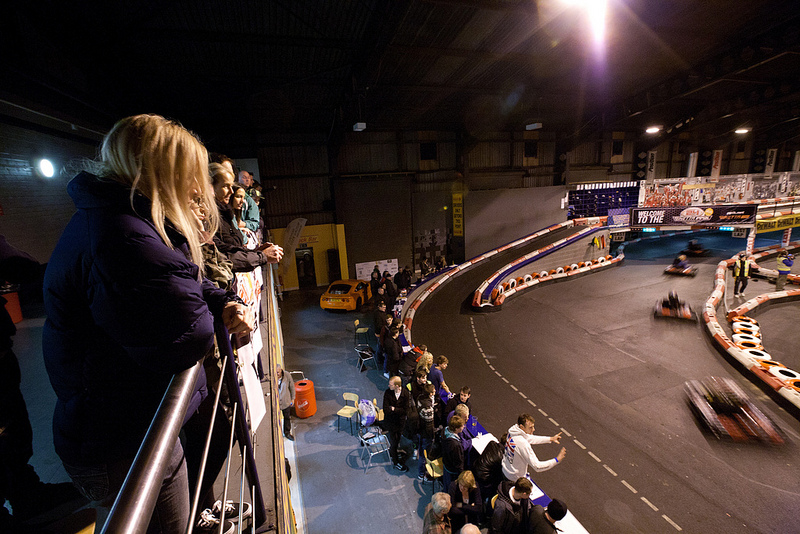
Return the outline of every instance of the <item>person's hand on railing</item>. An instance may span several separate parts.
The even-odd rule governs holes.
[[[268,263],[276,263],[280,262],[282,258],[284,253],[283,249],[279,246],[272,243],[266,242],[261,245],[255,249],[262,252],[268,259]]]
[[[236,302],[228,302],[223,309],[222,318],[223,323],[231,334],[242,333],[248,333],[255,330],[255,315],[243,304]]]

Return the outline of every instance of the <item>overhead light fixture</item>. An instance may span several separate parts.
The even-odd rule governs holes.
[[[353,125],[353,130],[358,132],[363,131],[365,130],[367,126],[365,122],[358,122]]]
[[[656,125],[646,128],[645,132],[649,134],[654,134],[659,132],[662,128],[662,126],[654,126]]]
[[[537,130],[542,128],[542,123],[537,122],[535,123],[527,124],[525,128],[527,130]]]
[[[37,161],[37,169],[39,174],[44,177],[48,178],[52,178],[55,173],[55,168],[53,164],[50,160],[44,158]]]
[[[734,132],[737,134],[745,134],[750,132],[750,129],[748,128],[737,128]]]

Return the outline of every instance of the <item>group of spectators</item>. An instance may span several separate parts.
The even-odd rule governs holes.
[[[236,274],[254,272],[263,265],[281,260],[282,248],[261,240],[262,226],[250,174],[240,173],[237,185],[232,160],[222,157],[212,163],[202,142],[179,124],[156,115],[139,115],[120,120],[104,138],[96,169],[78,174],[67,187],[77,209],[56,246],[44,276],[44,296],[47,318],[43,332],[43,355],[57,400],[53,423],[55,449],[77,489],[96,507],[98,531],[104,523],[172,376],[203,361],[181,432],[170,454],[148,532],[183,533],[190,519],[190,490],[200,486],[203,503],[211,500],[215,470],[227,452],[227,434],[217,426],[212,436],[222,436],[220,447],[213,443],[204,481],[193,480],[199,465],[209,421],[214,411],[213,379],[205,374],[220,372],[214,354],[214,317],[220,319],[232,334],[247,334],[256,328],[255,310],[236,295]],[[198,517],[194,532],[231,532],[234,526],[227,521],[220,526],[220,514],[235,520],[238,504],[215,502]],[[229,424],[222,408],[218,406],[217,424]]]
[[[566,454],[564,447],[553,459],[539,460],[531,446],[549,443],[560,443],[561,433],[549,437],[534,435],[534,418],[527,414],[520,415],[517,422],[499,440],[489,441],[480,454],[472,446],[472,440],[478,436],[477,421],[472,410],[472,390],[467,385],[453,393],[443,377],[449,365],[449,359],[443,355],[435,358],[425,345],[402,348],[399,337],[404,326],[386,310],[386,303],[379,299],[372,314],[371,331],[375,337],[378,366],[382,366],[389,385],[384,393],[382,408],[384,413],[383,430],[389,439],[389,452],[394,470],[407,473],[409,460],[416,461],[417,477],[420,481],[430,481],[426,464],[441,457],[443,465],[442,481],[445,492],[436,493],[425,514],[423,533],[477,532],[477,525],[488,525],[491,533],[525,534],[555,532],[554,522],[563,518],[566,512],[564,503],[554,499],[547,510],[533,505],[529,499],[532,486],[526,474],[529,468],[538,472],[550,469],[563,460]]]

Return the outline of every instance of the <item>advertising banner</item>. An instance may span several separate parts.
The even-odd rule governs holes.
[[[456,237],[464,237],[464,225],[463,202],[463,193],[452,193],[453,217],[453,235]]]
[[[608,212],[607,226],[612,227],[628,227],[630,220],[630,208],[610,208]]]
[[[757,207],[753,205],[736,205],[732,206],[680,207],[645,208],[632,208],[631,213],[631,228],[654,226],[712,226],[742,224],[752,224],[755,220]]]
[[[713,150],[713,157],[710,175],[711,178],[719,178],[721,171],[723,150]]]
[[[756,229],[757,233],[777,231],[795,227],[800,227],[800,214],[798,215],[790,215],[767,219],[756,222]]]

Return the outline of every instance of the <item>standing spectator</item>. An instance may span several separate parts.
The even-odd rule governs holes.
[[[402,472],[408,471],[408,467],[401,463],[398,453],[398,446],[402,432],[405,426],[407,415],[407,409],[409,402],[409,394],[407,389],[403,388],[401,379],[397,376],[392,376],[389,381],[389,387],[384,394],[383,404],[384,416],[384,426],[387,431],[390,444],[390,454],[394,468]]]
[[[527,534],[552,534],[560,531],[554,523],[564,518],[567,512],[567,505],[558,499],[553,499],[548,505],[546,509],[539,505],[534,505],[531,510]]]
[[[381,329],[378,339],[378,345],[376,353],[378,363],[385,373],[388,373],[388,362],[385,348],[388,341],[394,320],[392,316],[387,314],[385,317],[385,323]]]
[[[534,418],[528,414],[521,414],[518,418],[518,423],[508,429],[508,437],[502,464],[503,473],[508,480],[514,480],[525,475],[529,466],[538,472],[549,470],[565,458],[566,451],[563,446],[556,457],[545,461],[540,461],[532,449],[532,445],[551,443],[560,443],[561,433],[549,437],[534,435]]]
[[[426,383],[423,391],[413,400],[416,404],[419,419],[416,443],[418,450],[418,479],[423,480],[429,480],[426,472],[425,451],[429,452],[435,435],[436,425],[436,412],[437,406],[435,392],[435,388],[430,384]]]
[[[279,406],[282,412],[284,420],[283,423],[283,433],[286,438],[293,441],[294,437],[291,431],[291,407],[293,404],[296,396],[295,385],[290,373],[285,373],[279,364],[276,369],[279,383]]]
[[[500,482],[504,480],[502,465],[504,450],[507,440],[507,432],[501,436],[499,442],[494,441],[490,441],[479,456],[475,459],[472,465],[472,471],[479,485],[482,494],[485,499],[494,495]]]
[[[443,460],[443,484],[445,488],[449,488],[450,482],[464,470],[464,451],[462,443],[461,434],[465,425],[465,420],[459,416],[455,415],[450,420],[444,431],[444,438],[442,442]]]
[[[420,263],[421,277],[423,278],[427,276],[431,271],[431,266],[427,256],[423,256],[421,259]]]
[[[403,356],[403,351],[399,339],[400,329],[392,327],[390,331],[389,337],[386,339],[384,347],[386,358],[386,364],[389,376],[398,376],[400,367]],[[386,376],[387,372],[383,375]]]
[[[781,291],[783,289],[789,273],[791,272],[791,268],[793,264],[794,256],[787,253],[786,249],[780,249],[777,259],[777,268],[778,274],[776,282],[776,291]]]
[[[521,526],[529,515],[531,506],[530,497],[533,487],[531,481],[524,477],[519,477],[514,482],[508,481],[501,482],[497,491],[498,497],[495,503],[489,531],[490,534],[522,534]]]
[[[464,526],[467,522],[479,522],[483,507],[480,490],[476,483],[473,473],[468,470],[464,470],[458,477],[456,481],[451,482],[448,491],[451,498],[451,509],[449,513],[453,529],[459,529]]]
[[[452,534],[452,530],[448,513],[451,507],[450,497],[448,493],[439,492],[432,495],[431,503],[426,506],[423,521],[423,534]]]
[[[734,286],[734,297],[745,296],[744,292],[748,284],[750,266],[745,252],[740,252],[738,258],[734,264],[734,275],[735,279]]]
[[[376,265],[376,268],[371,272],[369,286],[370,284],[370,293],[374,299],[378,293],[378,289],[380,286],[380,277],[381,279],[380,271]]]
[[[374,310],[373,310],[371,318],[371,325],[373,334],[376,338],[376,342],[380,342],[381,331],[386,323],[389,315],[386,311],[386,303],[381,301],[376,301]]]
[[[402,270],[395,274],[394,279],[394,283],[398,291],[405,289],[409,289],[411,285],[412,281],[412,277],[410,268],[407,264]]]
[[[229,202],[230,208],[233,215],[233,221],[234,225],[242,235],[242,239],[244,244],[248,249],[252,249],[258,243],[254,243],[248,239],[248,234],[246,231],[248,228],[243,218],[243,214],[246,203],[246,198],[247,196],[244,188],[237,184],[232,184],[232,193]]]
[[[424,370],[426,377],[430,370],[433,365],[433,356],[428,350],[426,345],[419,345],[419,349],[422,353],[418,360],[416,370]]]
[[[442,371],[446,370],[449,363],[448,358],[443,355],[438,357],[437,362],[431,369],[428,376],[428,380],[436,387],[437,395],[441,395],[441,390],[443,390],[450,394],[449,388],[445,382]]]
[[[101,529],[154,415],[174,374],[195,365],[214,347],[214,315],[221,318],[232,333],[253,331],[254,321],[240,301],[201,276],[203,264],[200,230],[189,204],[194,193],[210,205],[213,193],[208,178],[208,154],[197,138],[180,125],[156,115],[139,115],[118,121],[104,139],[101,148],[101,175],[80,172],[67,187],[78,209],[66,227],[49,261],[44,280],[44,301],[47,317],[42,338],[45,365],[57,397],[53,424],[55,448],[73,482],[98,509],[96,525]],[[151,519],[150,532],[183,533],[189,520],[189,487],[183,449],[178,439],[166,460],[165,475]],[[201,369],[188,412],[193,414],[204,395],[205,376]],[[217,213],[209,213],[211,231],[217,228]]]
[[[238,176],[239,182],[245,190],[245,204],[242,209],[242,220],[245,224],[247,228],[258,235],[259,230],[261,227],[260,214],[258,204],[253,198],[256,192],[253,182],[252,174],[247,171],[240,171]]]
[[[441,256],[437,256],[436,258],[434,267],[437,272],[442,270],[446,267],[446,263],[443,257]]]
[[[9,501],[13,515],[4,507],[0,507],[0,532],[16,533],[27,531],[20,522],[35,520],[51,521],[60,518],[51,514],[56,508],[64,508],[67,503],[73,504],[63,511],[65,516],[87,503],[71,483],[48,484],[42,482],[32,466],[28,463],[33,454],[33,434],[25,401],[20,388],[22,378],[18,360],[12,349],[16,327],[5,305],[7,301],[0,294],[0,430],[0,501]],[[40,280],[41,266],[34,258],[10,245],[4,236],[0,236],[0,283],[33,283]]]
[[[400,373],[406,383],[412,380],[416,370],[417,361],[416,359],[417,353],[411,349],[402,353],[402,359],[400,365]]]

